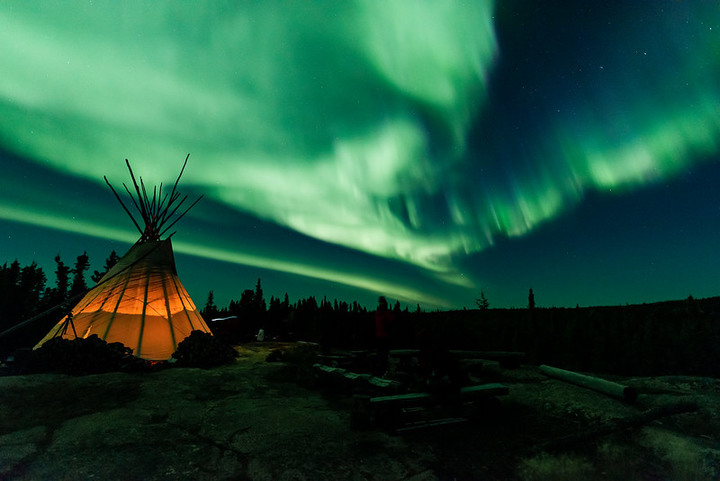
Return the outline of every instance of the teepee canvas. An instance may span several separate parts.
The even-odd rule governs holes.
[[[141,238],[102,278],[80,301],[35,347],[39,347],[48,340],[60,336],[70,339],[95,335],[108,342],[119,342],[132,349],[135,356],[150,360],[164,360],[169,359],[179,343],[194,330],[210,331],[177,275],[170,237],[160,241],[161,236],[194,205],[196,201],[181,214],[173,217],[187,196],[178,202],[179,195],[176,191],[178,180],[169,196],[162,197],[162,184],[158,191],[154,190],[152,200],[147,194],[141,178],[139,186],[128,163],[137,198],[133,198],[129,188],[125,187],[145,224],[144,230],[140,227],[115,190],[111,188],[141,233]]]

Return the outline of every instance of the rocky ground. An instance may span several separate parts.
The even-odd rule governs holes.
[[[209,370],[176,368],[150,373],[115,373],[77,377],[54,374],[0,377],[0,480],[68,480],[91,479],[114,480],[427,480],[476,479],[561,480],[565,479],[716,480],[720,477],[720,379],[677,377],[621,379],[641,393],[633,405],[545,376],[532,366],[506,370],[491,362],[472,374],[477,382],[501,382],[511,389],[500,405],[463,423],[396,433],[375,429],[351,430],[352,392],[343,386],[315,385],[307,377],[301,383],[286,363],[266,363],[272,344],[257,344],[241,347],[241,357],[234,364]],[[630,418],[648,410],[682,401],[697,404],[696,412],[668,416],[637,427],[599,434],[620,419]],[[578,441],[565,438],[578,433],[590,433]]]

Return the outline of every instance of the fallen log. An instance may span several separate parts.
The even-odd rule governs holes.
[[[676,403],[660,406],[646,410],[639,414],[627,417],[612,420],[602,424],[580,432],[543,442],[534,446],[530,451],[537,452],[559,450],[585,443],[599,437],[607,435],[623,430],[642,426],[661,418],[673,415],[694,412],[698,410],[698,403],[690,402],[678,402]]]
[[[634,402],[637,398],[638,393],[634,388],[600,378],[581,374],[541,364],[540,369],[545,375],[567,382],[591,389],[604,394],[629,402]]]

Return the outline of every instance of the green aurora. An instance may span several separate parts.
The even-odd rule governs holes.
[[[524,237],[582,207],[588,195],[630,195],[719,160],[720,132],[720,8],[712,2],[632,2],[612,9],[584,1],[566,9],[562,3],[377,1],[327,2],[122,2],[96,1],[0,3],[0,44],[12,47],[0,49],[0,161],[8,173],[0,181],[0,220],[129,243],[135,241],[130,223],[118,223],[121,214],[103,189],[103,175],[118,183],[126,178],[123,159],[127,157],[148,183],[171,182],[187,152],[191,153],[184,189],[204,194],[209,200],[192,212],[174,243],[179,253],[322,280],[415,303],[446,308],[466,305],[491,276],[470,261],[517,237]],[[54,204],[58,189],[26,174],[40,168],[83,187],[93,201],[73,198]],[[252,219],[267,232],[289,238],[287,243],[252,238]]]

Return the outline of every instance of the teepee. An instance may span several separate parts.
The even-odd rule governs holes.
[[[69,339],[80,337],[86,338],[94,334],[109,343],[119,342],[132,349],[135,356],[149,360],[164,360],[169,359],[179,343],[194,330],[210,331],[177,275],[170,235],[165,240],[160,239],[200,198],[181,213],[176,213],[188,196],[178,201],[180,195],[176,189],[187,162],[187,158],[170,194],[162,195],[162,184],[149,195],[141,178],[138,184],[128,161],[126,161],[133,182],[135,197],[124,183],[123,185],[138,212],[145,227],[143,229],[106,178],[106,182],[132,220],[142,237],[130,249],[79,302],[34,348],[39,347],[48,340],[59,336]]]

